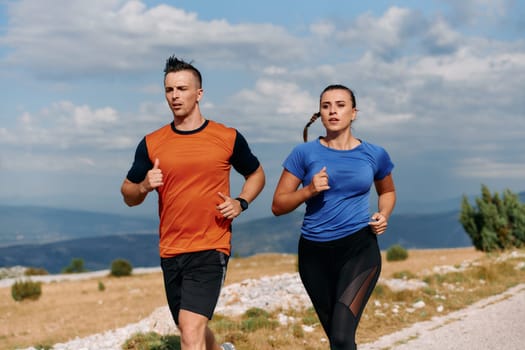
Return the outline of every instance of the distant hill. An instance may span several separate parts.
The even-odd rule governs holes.
[[[158,248],[157,217],[147,218],[74,210],[20,206],[0,206],[0,267],[19,265],[45,268],[51,273],[57,273],[70,264],[72,258],[82,258],[88,270],[107,269],[115,258],[124,258],[131,262],[134,267],[150,267],[159,265]],[[394,244],[399,244],[408,249],[432,249],[472,246],[470,239],[458,221],[459,209],[435,213],[401,214],[393,214],[390,220],[388,231],[379,237],[380,249],[385,250]],[[279,217],[270,217],[244,222],[233,222],[233,255],[244,256],[268,252],[296,253],[299,234],[303,216],[301,210]],[[520,200],[525,204],[525,192],[520,192]]]
[[[90,237],[125,234],[152,233],[157,231],[158,219],[154,217],[146,218],[86,211],[30,206],[14,206],[0,205],[0,246],[19,244],[36,244]]]
[[[406,214],[392,215],[387,232],[379,237],[380,248],[384,250],[395,244],[399,244],[409,249],[426,249],[443,248],[464,247],[473,245],[458,220],[459,213],[455,211],[446,213],[426,214]],[[234,234],[232,240],[235,253],[243,256],[263,252],[278,252],[295,253],[297,249],[297,243],[303,216],[302,212],[294,212],[281,217],[271,217],[240,224],[234,226]]]
[[[109,269],[112,261],[118,258],[126,259],[135,267],[150,267],[159,266],[158,243],[158,236],[154,234],[131,234],[127,235],[119,235],[92,237],[61,241],[51,243],[20,245],[0,248],[0,267],[7,267],[16,265],[45,268],[50,273],[59,273],[64,267],[69,266],[73,258],[82,258],[86,269],[93,271],[105,269]]]
[[[112,261],[117,258],[129,259],[133,266],[150,267],[159,265],[158,248],[157,221],[143,218],[133,218],[117,215],[57,209],[29,207],[21,207],[9,208],[3,207],[0,216],[2,223],[0,239],[7,243],[15,228],[24,236],[23,240],[14,241],[9,245],[0,247],[0,267],[19,265],[45,268],[51,273],[59,272],[70,263],[73,258],[82,258],[88,270],[108,269]],[[379,237],[379,244],[383,250],[397,243],[409,249],[445,248],[471,246],[471,242],[458,221],[458,212],[453,211],[447,213],[425,214],[401,214],[392,216],[388,232]],[[267,252],[296,253],[303,212],[298,211],[279,217],[271,217],[233,224],[233,255],[244,256]]]

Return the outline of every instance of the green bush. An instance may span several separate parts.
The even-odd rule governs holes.
[[[274,320],[270,319],[270,314],[266,311],[259,308],[253,307],[244,312],[243,319],[241,322],[241,330],[244,332],[254,332],[260,329],[274,329],[278,326],[278,322]]]
[[[388,262],[389,261],[399,261],[406,260],[408,257],[408,251],[400,245],[396,244],[396,245],[391,246],[387,251],[386,257]]]
[[[122,349],[125,350],[181,350],[180,337],[176,335],[169,335],[163,336],[157,333],[153,332],[149,332],[145,333],[136,333],[123,344]]]
[[[131,275],[132,271],[132,266],[130,262],[124,259],[116,259],[112,262],[110,272],[111,275],[116,277],[127,276]]]
[[[103,291],[105,290],[105,286],[103,282],[102,281],[98,281],[98,290],[102,292]]]
[[[80,258],[73,258],[69,266],[66,267],[62,269],[62,273],[80,273],[85,272],[88,270],[84,268],[84,260]]]
[[[12,296],[15,301],[20,301],[25,299],[29,299],[36,300],[40,297],[41,293],[41,282],[36,282],[29,280],[21,281],[21,280],[14,283],[11,288],[11,292]]]

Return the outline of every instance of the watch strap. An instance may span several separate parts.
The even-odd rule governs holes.
[[[244,199],[240,197],[236,197],[238,198],[234,198],[240,202],[240,204],[242,211],[246,211],[244,210],[248,209],[249,203]]]

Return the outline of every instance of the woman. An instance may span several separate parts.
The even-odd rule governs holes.
[[[324,89],[320,97],[320,111],[314,115],[304,129],[305,143],[295,147],[283,163],[283,171],[273,197],[272,211],[276,216],[289,213],[305,202],[306,210],[301,230],[298,252],[300,276],[330,342],[331,350],[356,349],[355,334],[362,313],[379,277],[381,266],[381,257],[376,236],[385,232],[396,201],[395,189],[391,173],[394,166],[387,152],[381,147],[368,143],[353,136],[351,126],[357,115],[357,111],[354,93],[347,87],[340,85],[330,85]],[[307,143],[307,129],[319,116],[326,130],[326,135]],[[378,211],[370,215],[369,208],[369,194],[373,183],[378,194]]]

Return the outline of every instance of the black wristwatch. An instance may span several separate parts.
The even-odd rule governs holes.
[[[248,209],[249,203],[244,199],[240,197],[236,197],[238,198],[234,198],[240,202],[240,204],[242,211],[246,211],[244,210]]]

